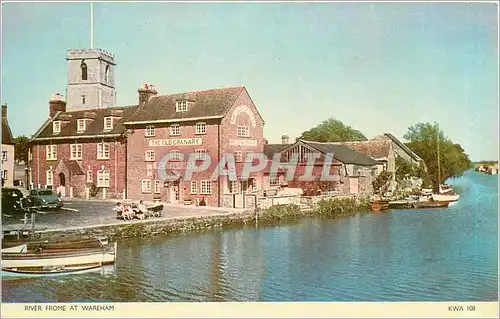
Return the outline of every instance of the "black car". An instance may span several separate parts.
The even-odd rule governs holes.
[[[28,201],[20,190],[16,188],[2,187],[2,213],[7,214],[19,212],[23,212],[26,205],[27,205]]]

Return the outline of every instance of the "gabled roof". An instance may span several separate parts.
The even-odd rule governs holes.
[[[80,165],[77,161],[64,159],[63,162],[64,164],[67,168],[70,173],[74,175],[83,175],[84,173]]]
[[[2,144],[10,145],[14,144],[13,137],[7,118],[2,116]]]
[[[395,136],[389,133],[385,133],[384,136],[386,136],[390,139],[402,149],[411,157],[416,161],[424,161],[408,147],[403,143],[398,140]]]
[[[149,122],[174,120],[181,120],[207,118],[223,118],[233,105],[240,94],[245,91],[244,85],[236,87],[198,91],[156,96],[152,98],[143,106],[138,107],[128,124],[144,122]],[[187,112],[176,112],[176,102],[181,100],[194,101],[194,107],[188,107]]]
[[[346,146],[336,143],[327,143],[310,141],[302,140],[298,140],[324,154],[333,153],[333,157],[341,162],[345,164],[354,164],[364,166],[372,166],[379,164],[375,160],[370,157],[353,150]]]
[[[264,153],[270,161],[271,159],[272,161],[274,154],[279,153],[280,153],[286,148],[290,146],[290,144],[264,144]]]
[[[108,108],[90,109],[58,113],[54,118],[44,125],[38,134],[33,136],[32,140],[63,138],[93,137],[98,136],[102,137],[109,136],[116,136],[122,134],[125,129],[123,123],[130,119],[137,107],[135,104],[134,106],[112,107]],[[104,118],[108,116],[114,116],[120,118],[118,122],[115,122],[112,129],[108,131],[104,131]],[[86,130],[83,132],[77,132],[77,124],[78,119],[88,118],[88,113],[93,113],[92,120],[86,121]],[[53,125],[51,124],[55,121],[62,121],[61,132],[59,133],[53,133]]]
[[[390,140],[376,138],[371,140],[365,141],[343,142],[342,144],[350,148],[351,149],[363,154],[371,157],[375,159],[384,159],[389,156],[390,148]]]

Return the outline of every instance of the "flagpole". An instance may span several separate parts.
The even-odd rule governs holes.
[[[94,28],[93,23],[94,25],[93,16],[93,2],[90,2],[90,48],[93,49],[94,35]]]

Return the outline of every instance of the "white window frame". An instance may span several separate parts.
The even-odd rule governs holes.
[[[53,124],[53,133],[60,133],[61,131],[61,121],[57,120],[59,121],[54,121]]]
[[[104,169],[97,171],[97,187],[109,187],[110,185],[110,175],[108,170]]]
[[[84,132],[86,129],[86,120],[84,119],[78,119],[77,122],[77,132]]]
[[[110,144],[108,143],[103,142],[97,144],[97,159],[109,159],[110,157]],[[106,147],[107,149],[107,157],[106,154]]]
[[[272,186],[279,186],[280,184],[280,180],[279,175],[270,174],[269,177],[269,185]]]
[[[154,193],[156,194],[160,194],[161,192],[161,181],[159,180],[155,180],[154,183]]]
[[[143,179],[141,182],[141,192],[144,193],[151,193],[152,189],[151,180],[149,179]]]
[[[7,151],[2,151],[2,162],[3,162],[7,161],[8,157]]]
[[[200,123],[196,123],[196,129],[195,134],[198,135],[205,135],[206,133],[206,123],[204,122],[198,122]]]
[[[240,163],[243,162],[244,157],[243,156],[244,153],[241,151],[235,151],[234,154],[234,160],[236,163]]]
[[[146,150],[145,153],[145,161],[150,162],[154,162],[155,160],[155,151],[153,150]]]
[[[171,137],[172,136],[179,136],[180,134],[180,124],[174,124],[169,127]]]
[[[239,181],[236,181],[228,180],[229,184],[228,185],[229,189],[229,193],[232,194],[236,194],[238,193]]]
[[[186,112],[187,110],[187,100],[183,100],[179,101],[176,101],[176,112]]]
[[[86,175],[86,182],[89,183],[93,183],[93,171],[91,170],[87,170]]]
[[[190,194],[194,195],[198,194],[198,190],[197,181],[195,180],[191,180],[190,185]]]
[[[178,150],[172,150],[169,152],[171,157],[169,158],[172,160],[180,161],[181,159],[181,152]]]
[[[145,131],[145,137],[154,137],[155,135],[155,126],[149,125],[151,126],[146,126]]]
[[[70,159],[73,160],[82,160],[83,158],[83,145],[81,144],[70,144]]]
[[[212,181],[208,180],[201,180],[200,183],[200,194],[205,195],[211,195],[212,193]]]
[[[57,160],[57,145],[46,145],[46,160]]]
[[[104,130],[109,130],[113,129],[113,117],[104,117]],[[109,124],[108,122],[109,120]]]
[[[8,170],[3,170],[2,172],[2,176],[5,181],[9,180],[8,179],[7,176],[8,178]]]
[[[49,186],[53,186],[53,171],[52,169],[48,169],[46,172],[46,185]]]
[[[247,126],[238,126],[237,129],[237,136],[240,137],[250,137],[250,128]]]
[[[195,159],[198,160],[206,160],[207,156],[207,150],[205,149],[196,149],[195,152]]]

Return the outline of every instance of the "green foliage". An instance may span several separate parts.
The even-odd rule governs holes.
[[[380,193],[384,190],[386,185],[388,184],[392,177],[392,174],[388,172],[384,169],[376,178],[372,183],[373,188],[375,193]]]
[[[321,142],[336,142],[357,141],[368,140],[360,131],[356,130],[350,126],[346,126],[340,121],[333,118],[329,118],[318,125],[302,133],[299,139]]]
[[[368,206],[368,202],[358,202],[353,198],[333,198],[329,199],[324,199],[318,202],[315,211],[316,214],[321,216],[328,217],[336,217],[349,216],[353,214],[358,211],[365,210]]]
[[[434,188],[437,189],[439,184],[451,177],[456,177],[460,176],[467,170],[471,168],[471,162],[468,156],[463,149],[460,144],[456,144],[450,139],[445,137],[443,131],[441,131],[436,123],[432,124],[428,123],[419,123],[410,127],[404,138],[410,142],[407,144],[409,148],[423,159],[427,166],[428,174]],[[439,140],[439,148],[441,172],[439,181],[437,158],[438,146],[438,138]]]
[[[401,158],[401,157],[397,156],[395,162],[396,169],[395,176],[397,182],[398,180],[398,182],[402,180],[407,176],[415,176],[417,175],[416,170],[417,170],[415,166]]]
[[[21,160],[27,163],[28,159],[29,147],[30,149],[29,142],[29,138],[23,135],[15,138],[14,139],[15,155],[15,159],[17,160]]]
[[[269,208],[264,211],[261,216],[260,219],[272,221],[273,220],[278,220],[287,219],[285,218],[300,216],[301,214],[300,206],[291,204],[292,205],[276,205]]]

